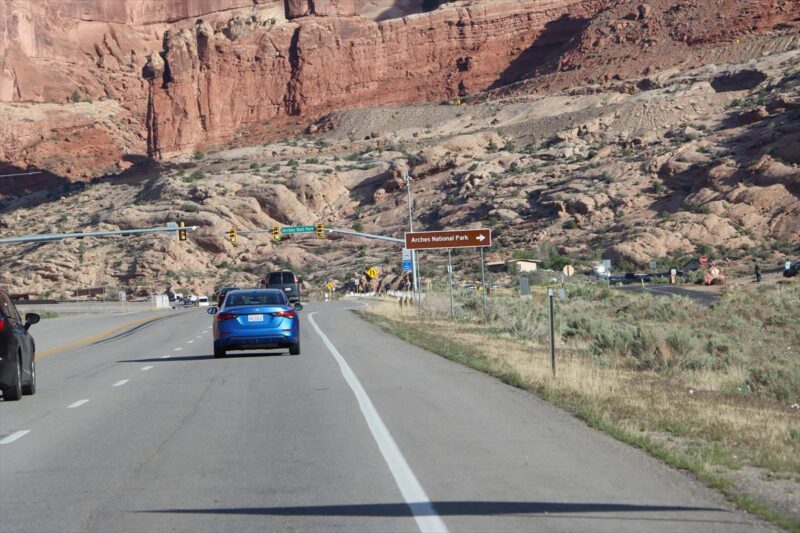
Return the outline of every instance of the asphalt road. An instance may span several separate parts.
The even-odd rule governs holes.
[[[616,289],[634,292],[647,292],[657,296],[661,295],[672,296],[684,296],[692,299],[704,306],[712,306],[719,298],[719,293],[685,288],[680,286],[666,285],[646,285],[644,287],[634,284],[615,287]]]
[[[38,362],[39,392],[18,402],[0,402],[0,532],[437,531],[686,531],[719,532],[768,530],[764,525],[726,505],[719,495],[640,452],[599,433],[530,394],[401,342],[343,309],[359,303],[338,303],[306,305],[301,328],[302,354],[256,353],[213,360],[209,316],[199,310],[181,311],[116,332],[108,338],[46,356]]]

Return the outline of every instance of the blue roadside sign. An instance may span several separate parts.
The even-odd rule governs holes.
[[[403,272],[411,272],[413,269],[412,263],[411,250],[404,248],[403,251],[402,260]]]

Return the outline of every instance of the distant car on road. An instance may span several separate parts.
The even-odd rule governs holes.
[[[207,296],[199,296],[197,299],[197,303],[198,307],[207,307],[211,304],[209,304],[209,300]]]
[[[23,322],[16,308],[5,291],[0,288],[0,387],[5,401],[12,401],[19,400],[23,394],[32,396],[36,391],[35,354],[35,343],[33,338],[28,332],[30,326],[39,322],[40,316],[34,313],[26,313]]]
[[[230,292],[235,290],[239,290],[239,287],[223,287],[218,293],[218,298],[217,305],[221,307],[223,305],[226,295]]]
[[[300,282],[297,276],[292,271],[276,271],[268,274],[264,280],[264,288],[275,289],[283,291],[287,297],[290,303],[299,303],[301,297],[300,286]]]
[[[652,276],[648,274],[630,273],[626,273],[622,275],[610,276],[608,281],[611,284],[619,283],[626,284],[634,283],[643,281],[646,282],[652,282]]]
[[[291,355],[300,355],[299,311],[303,308],[299,303],[291,305],[284,291],[276,289],[254,289],[250,290],[236,290],[228,293],[222,307],[209,307],[208,313],[216,316],[213,324],[214,354],[216,358],[225,357],[228,350],[246,350],[288,348]]]

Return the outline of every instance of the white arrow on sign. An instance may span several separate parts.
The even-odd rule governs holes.
[[[476,241],[477,240],[481,242],[487,238],[483,235],[480,235],[476,237]]]

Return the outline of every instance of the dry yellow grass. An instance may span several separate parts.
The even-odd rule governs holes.
[[[525,341],[508,334],[491,332],[491,326],[476,322],[451,321],[440,316],[446,313],[440,302],[434,302],[421,317],[415,309],[402,309],[395,303],[382,303],[371,306],[366,312],[390,322],[394,327],[413,331],[477,353],[498,371],[514,371],[533,389],[545,388],[553,393],[585,402],[620,427],[646,436],[670,434],[692,443],[694,456],[711,466],[735,467],[743,463],[762,466],[778,471],[800,473],[800,441],[792,437],[791,428],[800,425],[800,413],[778,402],[762,398],[739,397],[725,392],[744,380],[745,370],[736,366],[719,371],[705,369],[688,371],[673,375],[664,375],[657,372],[599,365],[584,353],[580,343],[557,346],[557,377],[552,376],[548,348],[545,343]],[[447,336],[430,332],[447,331]]]

